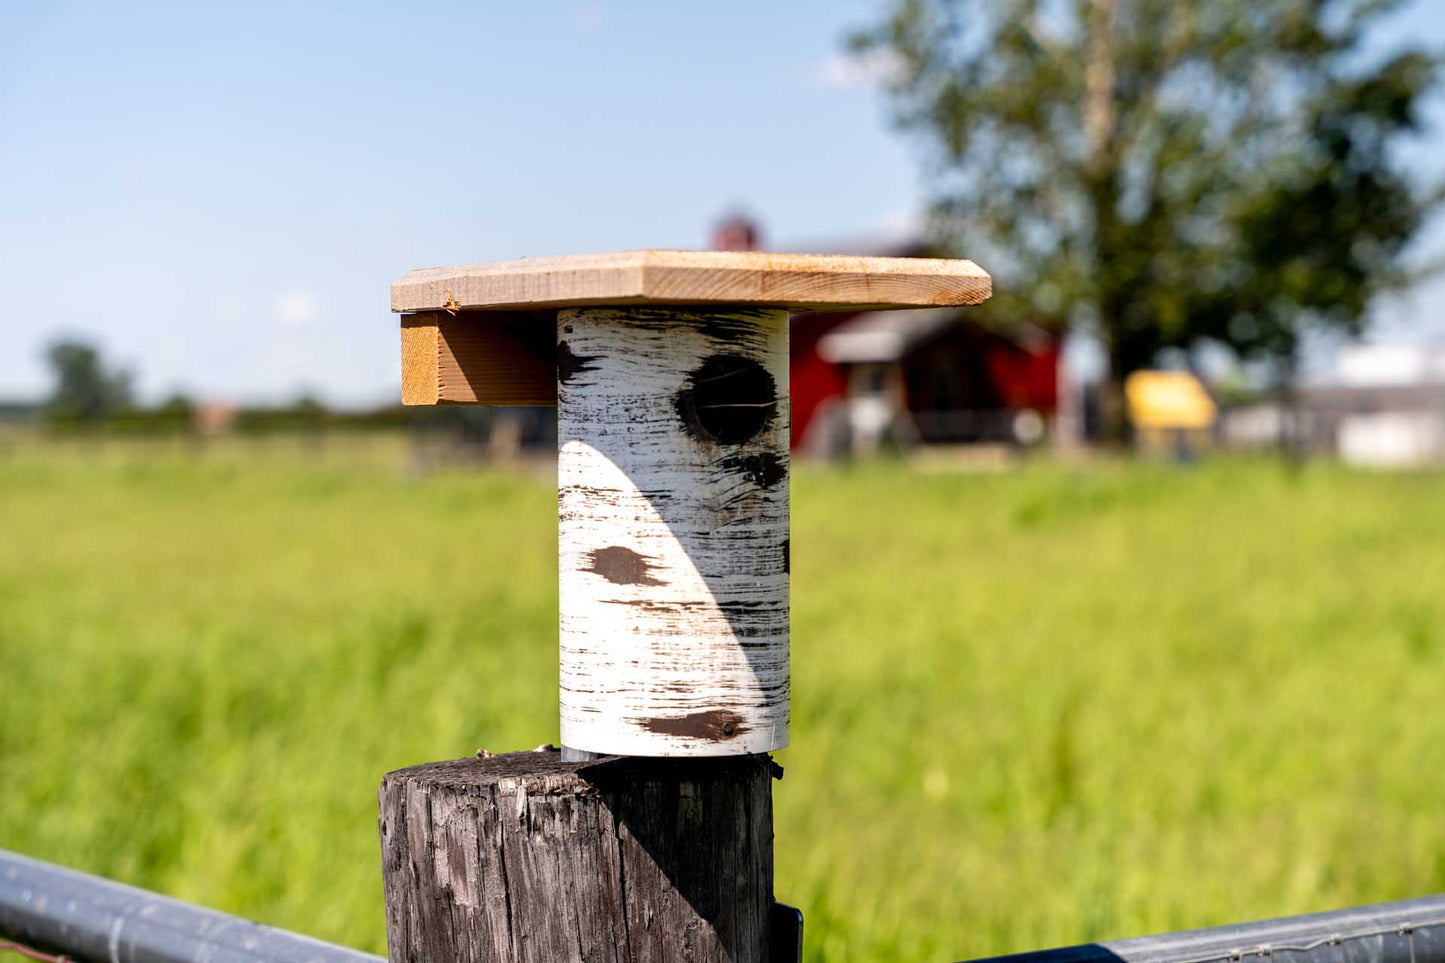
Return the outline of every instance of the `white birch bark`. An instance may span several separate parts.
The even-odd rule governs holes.
[[[560,310],[558,317],[560,661],[561,740],[572,749],[643,756],[710,756],[766,752],[788,745],[789,704],[788,314],[784,310],[625,307]]]

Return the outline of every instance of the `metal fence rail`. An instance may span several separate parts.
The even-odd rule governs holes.
[[[1271,920],[996,957],[973,963],[1445,963],[1445,894],[1423,898]]]
[[[256,963],[385,963],[385,959],[199,907],[0,849],[0,935],[84,963]],[[988,958],[970,963],[1445,963],[1445,894],[1423,898],[1286,918]]]
[[[0,935],[84,963],[250,963],[263,960],[278,963],[386,963],[382,958],[295,934],[5,851],[0,849]]]

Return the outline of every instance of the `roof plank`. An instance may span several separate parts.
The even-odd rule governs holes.
[[[978,304],[991,294],[991,276],[971,261],[959,259],[903,258],[737,252],[639,251],[541,258],[414,270],[392,285],[393,312],[508,310],[629,304],[717,304],[782,307],[797,311],[853,310]]]

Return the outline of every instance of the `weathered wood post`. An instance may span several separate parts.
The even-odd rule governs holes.
[[[765,961],[772,900],[771,762],[766,755],[789,740],[788,312],[974,304],[989,296],[989,276],[968,261],[707,252],[641,251],[413,271],[392,287],[393,310],[402,312],[403,400],[409,404],[556,404],[558,408],[560,729],[572,762],[551,751],[435,763],[388,774],[381,787],[381,830],[390,958],[394,961]]]

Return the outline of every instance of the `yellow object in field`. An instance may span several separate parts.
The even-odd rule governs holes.
[[[1217,408],[1199,380],[1189,372],[1159,371],[1139,371],[1130,375],[1125,382],[1125,391],[1130,419],[1137,428],[1176,429],[1210,429],[1217,418]]]

